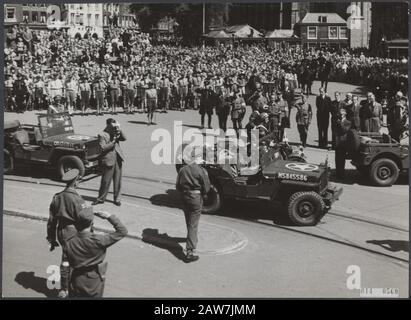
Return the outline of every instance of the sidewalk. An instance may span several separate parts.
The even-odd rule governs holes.
[[[173,249],[185,248],[186,227],[183,213],[180,209],[152,207],[143,203],[123,201],[122,206],[118,207],[109,202],[94,207],[94,211],[106,211],[116,214],[126,226],[129,232],[127,237],[147,242],[157,246],[163,246]],[[64,188],[32,184],[23,185],[15,182],[4,181],[4,214],[12,215],[27,218],[46,221],[49,215],[48,208],[53,195]],[[231,253],[240,250],[247,245],[247,239],[240,233],[232,229],[200,220],[199,233],[198,253],[204,255],[218,255]],[[109,232],[114,231],[108,222],[95,216],[94,224],[98,231]],[[94,193],[82,190],[78,192],[90,203],[95,197]],[[22,197],[23,191],[25,195],[23,202]]]

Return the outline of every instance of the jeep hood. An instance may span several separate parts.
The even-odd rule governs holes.
[[[46,145],[50,145],[69,148],[80,147],[90,142],[98,140],[97,139],[97,137],[79,134],[68,133],[68,134],[59,135],[55,136],[49,137],[43,140],[43,144]]]
[[[263,168],[262,173],[265,176],[271,178],[279,178],[291,180],[312,181],[312,182],[320,180],[321,175],[325,172],[325,168],[319,165],[313,164],[290,161],[282,160],[276,160]]]

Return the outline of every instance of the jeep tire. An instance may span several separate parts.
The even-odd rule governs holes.
[[[14,168],[14,160],[12,156],[8,150],[6,149],[4,149],[4,170],[3,168],[4,174],[9,174],[13,172]]]
[[[288,216],[291,221],[296,225],[301,226],[309,226],[316,225],[322,217],[325,211],[325,205],[320,195],[314,192],[299,192],[292,194],[288,202]]]
[[[397,165],[394,161],[390,159],[386,159],[382,158],[383,159],[379,159],[372,163],[370,170],[370,179],[373,184],[377,186],[390,186],[396,182],[399,176],[399,169]]]
[[[85,173],[85,167],[82,161],[79,157],[71,155],[66,155],[68,156],[62,156],[59,160],[57,166],[58,173],[60,178],[68,171],[72,169],[78,169],[80,173],[79,172],[80,177],[83,177]]]
[[[218,188],[213,184],[211,184],[211,188],[208,194],[206,199],[204,199],[202,213],[207,214],[213,214],[220,210],[222,206],[222,199],[221,194]]]

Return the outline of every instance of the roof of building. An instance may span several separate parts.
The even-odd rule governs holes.
[[[206,33],[206,37],[211,38],[230,38],[230,36],[223,30],[213,30],[215,31],[210,31],[207,35]]]
[[[269,31],[265,34],[266,39],[267,38],[299,38],[295,35],[294,34],[294,30],[290,29],[275,29],[277,30]]]
[[[346,24],[346,20],[345,20],[339,15],[335,13],[307,13],[301,21],[300,23],[303,24],[317,24],[321,23],[332,24]],[[320,16],[324,16],[327,17],[327,22],[320,22],[319,19]]]
[[[226,27],[225,30],[228,33],[233,34],[237,37],[242,38],[250,37],[251,34],[253,34],[253,38],[259,38],[263,36],[258,30],[254,28],[247,24],[242,24],[244,25],[235,25]]]

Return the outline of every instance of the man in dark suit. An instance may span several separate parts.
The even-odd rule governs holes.
[[[111,182],[113,179],[114,199],[114,204],[120,207],[122,169],[122,165],[125,158],[119,143],[121,141],[125,141],[126,137],[120,128],[119,123],[110,117],[106,122],[107,125],[103,132],[99,135],[99,141],[102,152],[100,160],[100,164],[102,171],[102,178],[98,197],[93,205],[104,203],[105,200],[108,193]]]
[[[320,95],[316,97],[317,117],[317,121],[319,136],[318,140],[319,142],[319,147],[326,148],[328,143],[328,131],[330,114],[331,106],[331,99],[325,92],[324,88],[320,88]]]

